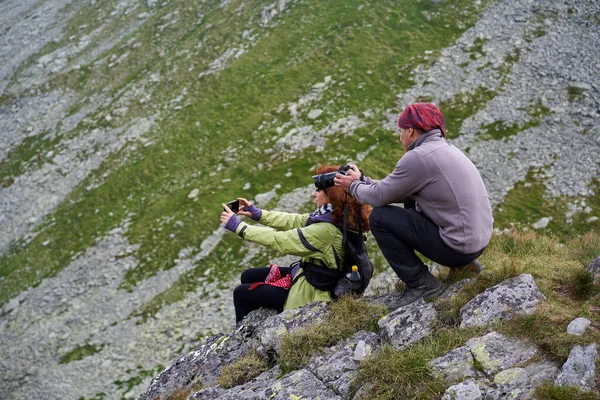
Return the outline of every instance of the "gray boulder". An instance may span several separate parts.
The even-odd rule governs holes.
[[[549,361],[545,361],[531,364],[524,368],[512,368],[506,369],[496,374],[491,385],[486,391],[486,397],[492,399],[509,399],[514,400],[529,399],[533,398],[533,393],[536,387],[540,385],[546,381],[555,379],[559,372],[559,368],[553,363]]]
[[[218,400],[257,400],[268,399],[272,400],[307,399],[338,400],[342,400],[342,397],[337,394],[332,390],[328,388],[311,372],[305,369],[294,371],[275,381],[270,381],[253,382],[230,389],[225,393],[213,399]],[[199,398],[193,397],[196,400]]]
[[[537,347],[524,341],[507,337],[497,332],[492,332],[482,337],[473,338],[467,341],[466,345],[470,350],[475,360],[475,365],[488,376],[496,373],[531,359],[537,352]]]
[[[469,347],[465,346],[462,346],[453,350],[441,357],[434,359],[429,362],[429,365],[434,375],[450,383],[455,383],[463,380],[466,378],[475,378],[484,377],[483,373],[475,368],[474,361],[475,361]]]
[[[484,399],[485,391],[487,386],[480,381],[472,380],[466,380],[455,385],[449,387],[443,395],[442,400],[480,400]]]
[[[595,285],[600,284],[600,257],[598,257],[592,261],[587,267],[586,270],[592,277]]]
[[[358,358],[363,358],[366,352],[370,354],[373,350],[380,348],[380,340],[379,335],[371,332],[359,331],[349,339],[329,348],[325,349],[321,355],[312,357],[308,364],[307,369],[313,372],[322,382],[331,387],[338,393],[344,397],[348,397],[350,392],[350,387],[357,375],[357,371],[360,363],[356,356],[357,350],[361,350]]]
[[[598,357],[597,344],[591,344],[584,348],[578,345],[572,349],[569,356],[560,373],[554,382],[560,386],[578,386],[581,390],[588,391],[596,390],[595,377],[596,361]]]
[[[251,399],[252,398],[258,398],[256,393],[261,391],[273,384],[281,374],[281,370],[278,365],[268,371],[266,371],[257,377],[249,381],[242,385],[237,386],[230,389],[226,389],[220,386],[211,386],[203,389],[195,393],[188,398],[191,400],[236,399],[241,398]]]
[[[588,318],[579,317],[570,322],[567,328],[567,333],[577,335],[582,335],[590,324],[591,324],[591,322]]]
[[[262,349],[269,351],[274,351],[279,354],[282,340],[284,335],[288,334],[300,328],[308,327],[323,320],[327,315],[329,311],[329,306],[323,302],[315,302],[296,309],[288,310],[273,316],[264,321],[257,329],[256,335],[260,342]]]
[[[522,274],[517,277],[506,280],[497,285],[486,290],[475,297],[460,309],[461,327],[484,326],[502,320],[508,320],[512,318],[513,313],[521,313],[530,314],[534,312],[539,302],[545,298],[538,288],[530,274]]]
[[[200,382],[206,385],[214,385],[223,367],[230,364],[259,344],[257,340],[248,340],[238,333],[210,336],[203,343],[188,354],[182,355],[172,363],[162,372],[152,380],[146,392],[139,396],[139,400],[152,399],[166,397],[176,391],[185,387],[191,382]]]
[[[401,349],[420,340],[424,337],[430,334],[432,325],[435,320],[436,312],[432,303],[425,303],[421,298],[418,301],[400,308],[381,318],[378,323],[382,338],[390,342],[395,349]]]

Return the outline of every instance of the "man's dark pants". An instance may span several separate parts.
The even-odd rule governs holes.
[[[390,205],[382,207],[375,207],[370,216],[371,230],[384,256],[399,278],[409,287],[418,285],[419,276],[429,270],[415,253],[415,250],[434,262],[451,268],[467,265],[476,259],[484,250],[469,254],[459,254],[444,243],[439,233],[439,227],[423,214],[412,208],[404,208]]]

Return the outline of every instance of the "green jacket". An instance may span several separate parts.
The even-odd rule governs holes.
[[[301,257],[302,261],[309,262],[337,270],[336,254],[341,265],[344,259],[344,250],[342,244],[342,232],[333,223],[313,223],[307,226],[304,225],[311,214],[299,214],[262,210],[262,216],[258,222],[264,226],[250,225],[242,221],[235,232],[245,239],[274,249],[282,253]],[[296,308],[315,301],[330,301],[331,297],[329,292],[314,288],[304,277],[300,276],[290,289],[284,310]]]

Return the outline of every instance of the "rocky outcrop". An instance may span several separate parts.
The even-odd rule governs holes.
[[[577,386],[586,391],[598,390],[595,380],[596,361],[598,357],[597,343],[585,347],[579,346],[575,346],[571,352],[566,363],[564,364],[560,373],[556,379],[556,384],[563,386]]]
[[[181,356],[152,381],[151,385],[139,399],[167,398],[170,394],[187,387],[190,391],[188,399],[287,399],[291,398],[358,399],[367,391],[370,383],[364,383],[364,388],[357,387],[360,363],[386,343],[399,351],[412,344],[418,342],[431,333],[436,321],[434,303],[419,301],[397,309],[378,320],[379,333],[361,331],[311,357],[305,367],[282,376],[279,361],[283,336],[302,328],[308,328],[319,322],[328,320],[329,306],[324,303],[315,303],[279,314],[263,309],[252,312],[230,333],[209,337],[191,353]],[[466,343],[429,362],[430,371],[449,385],[442,399],[526,399],[531,397],[536,387],[547,381],[555,381],[559,385],[575,385],[592,391],[595,376],[596,344],[586,347],[576,346],[562,369],[552,361],[545,358],[537,347],[526,340],[510,337],[493,330],[485,335],[470,339]],[[475,297],[480,308],[491,309],[509,305],[511,310],[530,310],[543,297],[529,274],[507,280]],[[272,363],[274,367],[243,384],[227,389],[215,383],[223,367],[252,350],[256,350]],[[394,299],[396,294],[367,299],[370,303],[383,304]],[[480,319],[480,324],[489,324],[499,320],[499,312]],[[467,284],[458,282],[455,287],[462,288]],[[204,386],[200,391],[193,388],[198,384]]]
[[[478,295],[464,306],[460,309],[461,327],[482,326],[498,321],[511,319],[514,313],[519,313],[530,314],[534,312],[538,303],[545,298],[538,288],[530,274],[523,274],[519,276],[502,282]]]

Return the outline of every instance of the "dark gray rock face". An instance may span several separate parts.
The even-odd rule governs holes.
[[[534,312],[539,302],[546,298],[539,290],[530,274],[522,274],[517,277],[506,280],[478,295],[461,308],[460,313],[461,323],[460,327],[484,326],[497,321],[511,319],[513,313],[521,313],[530,314]]]
[[[322,382],[331,387],[340,395],[345,398],[349,397],[351,386],[358,373],[358,369],[361,360],[368,356],[380,347],[381,341],[379,335],[371,332],[359,331],[353,337],[325,350],[324,354],[312,358],[309,362],[307,369],[313,372]]]
[[[211,336],[200,346],[187,355],[182,355],[159,375],[153,379],[147,391],[139,397],[140,400],[145,399],[150,400],[168,395],[193,382],[198,381],[210,385],[214,385],[223,367],[232,363],[258,345],[258,340],[247,340],[241,335],[235,333]]]
[[[595,373],[596,361],[598,357],[597,344],[592,344],[586,347],[576,346],[572,349],[568,359],[563,366],[561,371],[556,379],[555,384],[562,386],[577,386],[586,391],[598,390],[595,381]]]
[[[204,394],[217,394],[206,389],[193,395],[189,398],[196,400],[203,399],[230,400],[254,400],[271,399],[275,400],[304,399],[341,400],[343,399],[324,384],[311,372],[306,369],[294,371],[275,381],[271,381],[263,380],[259,382],[253,382],[233,388],[216,397],[210,397],[202,395]]]
[[[587,266],[586,270],[592,277],[594,281],[594,284],[600,284],[600,257],[599,257],[595,259]]]
[[[258,327],[256,334],[262,347],[267,351],[274,351],[279,353],[283,335],[290,333],[300,328],[312,325],[322,320],[327,314],[329,310],[329,306],[325,303],[321,302],[312,303],[297,309],[288,310],[267,319]]]
[[[394,348],[401,349],[420,340],[430,333],[432,325],[435,320],[436,312],[432,303],[426,303],[421,299],[413,303],[400,308],[381,318],[378,323],[383,338],[391,343]]]

